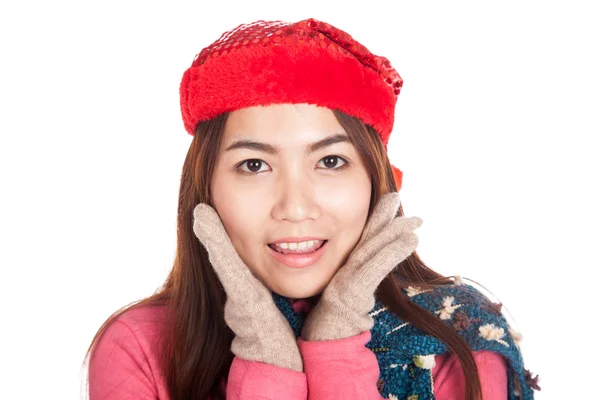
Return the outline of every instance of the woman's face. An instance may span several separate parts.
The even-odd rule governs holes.
[[[359,239],[367,219],[371,193],[371,180],[357,152],[331,110],[307,104],[277,104],[277,105],[249,107],[231,112],[227,120],[217,162],[211,183],[211,194],[214,205],[237,252],[256,278],[272,291],[291,298],[306,298],[321,293],[353,249]],[[286,265],[269,245],[278,242],[301,242],[304,237],[326,240],[319,257],[314,263],[300,268]],[[322,141],[337,134],[341,139],[314,146]]]

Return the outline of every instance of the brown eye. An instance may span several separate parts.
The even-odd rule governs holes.
[[[346,161],[342,158],[338,156],[334,155],[330,155],[321,159],[324,163],[326,169],[331,169],[335,170],[343,168],[346,163]],[[341,165],[343,166],[336,167],[337,164],[338,166],[338,160],[341,160],[345,163]]]
[[[249,160],[246,164],[251,172],[256,172],[260,170],[260,167],[262,163],[262,161],[258,160]]]
[[[267,165],[263,160],[257,159],[248,159],[238,164],[237,168],[241,173],[251,175],[261,172],[261,169],[260,169],[263,164]],[[245,165],[247,169],[243,168]]]

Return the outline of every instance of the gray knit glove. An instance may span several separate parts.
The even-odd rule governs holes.
[[[399,194],[395,192],[385,195],[380,199],[364,229],[359,241],[345,263],[334,276],[324,291],[318,303],[308,316],[301,331],[303,339],[309,341],[323,341],[341,339],[357,335],[372,328],[374,324],[373,318],[368,314],[375,305],[374,293],[381,282],[398,264],[409,256],[417,248],[418,238],[413,231],[422,225],[422,220],[417,217],[396,217],[400,203]]]
[[[289,323],[274,302],[271,292],[252,274],[235,249],[216,211],[209,205],[202,203],[194,208],[194,232],[209,254],[209,259],[225,290],[227,297],[224,309],[224,319],[235,334],[231,349],[236,356],[248,360],[262,362],[281,367],[303,372],[303,364],[294,333]]]

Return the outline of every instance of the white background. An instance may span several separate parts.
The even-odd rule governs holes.
[[[180,116],[178,90],[181,75],[201,49],[238,24],[260,19],[294,21],[314,16],[348,32],[374,53],[388,57],[405,81],[396,110],[396,122],[389,146],[391,161],[406,173],[401,193],[405,214],[423,217],[418,251],[427,265],[447,275],[460,274],[482,283],[506,305],[524,336],[522,348],[527,368],[541,375],[539,399],[589,398],[588,389],[596,389],[598,299],[595,279],[599,268],[598,145],[600,100],[599,15],[590,1],[417,2],[284,1],[269,3],[262,1],[135,1],[17,1],[0,5],[0,249],[2,321],[0,332],[0,399],[79,399],[84,353],[98,327],[117,308],[151,294],[165,279],[174,258],[177,200],[181,167],[192,137],[185,132]]]

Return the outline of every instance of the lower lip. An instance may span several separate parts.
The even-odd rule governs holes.
[[[314,264],[320,259],[329,243],[328,240],[322,247],[315,251],[310,253],[300,254],[285,254],[279,253],[268,246],[267,247],[274,257],[279,261],[289,267],[294,268],[304,268]]]

